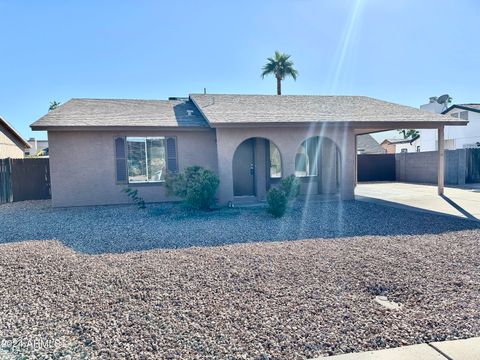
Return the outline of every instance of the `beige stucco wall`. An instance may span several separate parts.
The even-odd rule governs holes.
[[[116,185],[115,177],[114,136],[177,136],[178,164],[180,170],[192,165],[199,165],[217,172],[217,160],[214,129],[203,131],[141,131],[127,132],[99,131],[93,132],[81,131],[75,132],[49,131],[49,144],[52,198],[52,206],[78,206],[129,203],[128,197],[121,191],[124,185]],[[148,202],[156,202],[170,200],[166,195],[164,184],[137,184],[128,186],[138,189],[140,195]]]
[[[11,135],[10,137],[8,130],[1,125],[0,126],[0,159],[7,158],[24,158],[24,150],[23,146],[16,141],[14,139]]]
[[[341,199],[349,200],[354,198],[355,176],[355,160],[356,156],[355,143],[355,134],[353,129],[343,126],[324,126],[296,127],[285,127],[281,126],[271,127],[225,128],[217,128],[218,171],[221,181],[218,195],[220,204],[224,204],[234,200],[233,191],[233,173],[232,162],[234,153],[239,144],[250,137],[262,137],[274,142],[279,149],[282,159],[282,176],[285,177],[295,173],[295,155],[298,148],[305,139],[314,136],[321,136],[331,139],[338,147],[340,151],[340,165],[341,169],[340,184]]]
[[[220,128],[203,131],[160,131],[136,132],[113,131],[79,132],[49,131],[49,140],[52,200],[54,206],[73,206],[128,203],[130,199],[120,190],[125,186],[115,184],[114,136],[177,136],[179,170],[192,165],[199,165],[217,172],[220,179],[218,198],[221,206],[233,200],[233,174],[232,161],[235,150],[244,140],[253,137],[270,139],[280,150],[282,161],[282,177],[295,173],[295,155],[300,144],[307,138],[314,136],[322,136],[330,139],[338,146],[340,153],[340,192],[342,200],[354,199],[355,175],[355,135],[351,128],[342,126],[304,127],[278,127]],[[139,189],[139,194],[148,202],[155,202],[171,200],[166,194],[164,184],[133,184],[129,186]],[[265,198],[265,174],[259,171],[256,178],[259,198]],[[265,159],[265,150],[259,142],[256,155],[261,159]]]

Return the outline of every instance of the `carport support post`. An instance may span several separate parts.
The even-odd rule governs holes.
[[[356,144],[356,138],[353,128],[347,127],[344,132],[340,143],[341,149],[341,167],[340,190],[340,194],[341,200],[354,200],[355,198],[354,191],[356,183],[355,179],[356,173],[356,168],[355,170],[356,162],[355,160],[356,156]]]
[[[444,186],[445,166],[445,160],[444,147],[445,143],[444,138],[444,126],[442,126],[438,128],[438,195],[443,195],[444,193]]]

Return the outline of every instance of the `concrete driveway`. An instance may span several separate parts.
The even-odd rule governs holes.
[[[359,183],[356,188],[355,192],[357,200],[379,203],[390,206],[394,206],[416,210],[438,213],[471,219],[480,221],[480,184],[472,184],[462,187],[446,187],[444,196],[438,196],[436,185],[425,185],[395,182],[381,182],[379,183]]]

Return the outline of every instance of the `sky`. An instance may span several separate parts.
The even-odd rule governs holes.
[[[299,73],[297,80],[287,79],[283,82],[283,94],[364,95],[416,107],[428,101],[429,97],[449,93],[455,103],[480,102],[480,0],[396,0],[295,0],[189,1],[60,0],[56,1],[0,0],[1,29],[0,34],[0,114],[25,137],[46,138],[45,132],[32,132],[29,125],[46,113],[51,101],[65,102],[72,98],[127,98],[160,99],[202,92],[204,88],[210,93],[276,94],[275,78],[260,79],[260,68],[276,50],[290,54]]]

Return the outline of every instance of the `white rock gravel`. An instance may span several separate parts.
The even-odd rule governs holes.
[[[30,358],[93,358],[144,359],[154,358],[179,359],[211,358],[216,359],[302,359],[317,356],[476,336],[480,336],[480,231],[477,223],[356,203],[327,203],[312,205],[305,216],[303,230],[290,229],[301,224],[302,207],[297,207],[283,220],[270,220],[261,210],[249,209],[197,215],[190,219],[173,208],[162,207],[141,213],[130,207],[103,207],[59,210],[50,208],[48,202],[1,205],[0,208],[0,271],[0,342],[21,341],[16,349],[4,347],[5,354]],[[263,236],[270,241],[295,235],[324,234],[323,239],[276,242],[259,242],[224,246],[204,247],[223,243],[257,241]],[[404,304],[398,312],[385,309],[372,300],[378,295],[385,295],[390,300]],[[174,250],[162,249],[124,253],[129,250],[172,247],[174,228],[178,246],[202,246]],[[27,346],[30,339],[55,340],[42,348]],[[12,242],[30,239],[40,241]],[[348,236],[355,232],[363,236]]]

